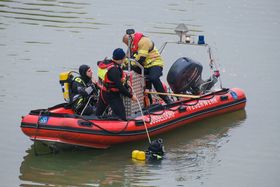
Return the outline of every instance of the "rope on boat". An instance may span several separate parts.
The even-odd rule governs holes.
[[[125,126],[124,127],[124,128],[117,132],[113,131],[110,131],[96,124],[89,120],[82,117],[82,116],[80,116],[76,118],[79,118],[90,123],[94,126],[95,126],[100,129],[110,134],[119,134],[123,132],[124,132],[128,125],[128,123],[132,120],[129,120],[127,121]]]
[[[143,111],[140,103],[138,98],[133,89],[131,85],[132,93],[134,93],[136,96],[137,102],[142,116],[142,120],[144,124],[146,133],[148,138],[149,143],[151,144],[151,141],[147,126],[145,121]]]
[[[148,122],[144,120],[144,113],[141,107],[139,100],[137,98],[137,102],[139,106],[142,117],[142,120],[145,126],[145,129],[150,143],[151,141],[150,137],[146,123],[149,123],[151,120],[151,115],[161,115],[166,111],[164,110],[174,111],[178,110],[181,106],[194,106],[198,104],[199,100],[207,100],[211,99],[216,95],[222,95],[229,92],[229,89],[224,89],[215,93],[211,93],[203,97],[202,97],[195,99],[191,99],[196,102],[192,104],[187,104],[186,102],[191,100],[180,101],[180,103],[173,103],[164,106],[160,105],[161,107],[155,111],[151,111],[151,109],[149,110],[150,109],[145,110],[146,115],[148,115],[150,120]],[[44,115],[56,117],[76,118],[81,119],[88,122],[94,126],[104,131],[105,132],[112,134],[118,134],[124,132],[128,126],[129,122],[132,121],[136,121],[138,120],[131,119],[127,121],[125,126],[124,127],[124,128],[117,132],[111,131],[108,130],[96,124],[80,115],[62,114],[60,114],[52,113],[48,110],[53,109],[64,106],[62,105],[64,104],[60,104],[53,107],[46,109],[34,110],[29,113],[33,115],[39,114],[38,115],[38,119],[36,128],[37,128],[36,134],[34,138],[34,142],[36,142],[37,134],[38,129],[40,128],[40,124],[39,119],[40,121],[40,116]],[[172,105],[177,106],[179,107],[175,109],[171,109]],[[160,113],[155,113],[158,111],[163,111]],[[207,97],[210,96],[212,97]]]
[[[87,107],[90,101],[93,97],[93,95],[89,97],[91,98],[88,99],[88,101],[82,111],[80,115],[82,116],[84,112],[84,111]]]

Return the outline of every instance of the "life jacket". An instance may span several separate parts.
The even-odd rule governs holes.
[[[138,47],[139,41],[140,41],[142,37],[146,37],[142,34],[144,33],[136,32],[134,35],[134,39],[132,44],[132,48],[131,49],[133,53],[136,53],[138,51]],[[152,46],[149,50],[148,52],[151,52],[154,48],[154,43],[152,40]]]
[[[151,47],[147,50],[148,51],[139,49],[139,43],[142,38],[146,36],[143,35],[143,33],[138,33],[138,32],[134,34],[134,39],[133,41],[131,50],[135,59],[138,60],[139,60],[142,55],[140,54],[146,54],[146,58],[144,63],[143,64],[144,68],[149,68],[153,66],[159,66],[163,67],[163,61],[157,49],[155,48],[154,43],[155,42],[151,41],[152,42],[152,46],[149,46]]]
[[[134,37],[132,45],[132,49],[131,49],[133,53],[136,53],[138,49],[138,44],[142,37],[144,36],[143,33],[137,32],[134,34]]]
[[[119,68],[118,67],[112,60],[108,60],[106,59],[103,61],[99,61],[98,64],[98,77],[99,79],[98,86],[104,91],[110,92],[109,91],[115,92],[119,92],[119,90],[116,86],[114,82],[108,79],[108,77],[107,73],[111,68],[115,67]],[[126,78],[126,74],[121,70],[122,72],[121,82],[124,83],[125,83]]]

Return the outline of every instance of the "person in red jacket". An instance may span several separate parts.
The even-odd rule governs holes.
[[[139,32],[137,32],[133,34],[125,34],[123,37],[123,42],[128,46],[132,53],[131,56],[133,58],[141,64],[144,68],[144,73],[147,81],[146,82],[146,88],[151,89],[153,85],[156,91],[162,93],[166,92],[162,83],[160,79],[163,70],[164,62],[160,54],[154,45],[154,43],[151,39]],[[172,101],[168,96],[164,95],[159,95],[163,101],[167,104],[173,103],[172,102]],[[142,73],[141,72],[140,68],[136,67],[132,67],[133,70],[138,73]],[[129,38],[132,40],[130,45],[128,42]]]
[[[99,99],[97,104],[97,108],[96,115],[101,116],[109,105],[113,111],[113,115],[123,120],[127,120],[126,119],[125,107],[121,95],[131,98],[134,101],[138,101],[135,95],[131,94],[124,84],[125,82],[125,75],[121,67],[121,64],[124,63],[126,57],[124,52],[122,48],[118,48],[113,51],[113,56],[111,60],[106,60],[99,62],[98,66],[99,70],[98,75],[102,82],[100,86],[101,88]]]

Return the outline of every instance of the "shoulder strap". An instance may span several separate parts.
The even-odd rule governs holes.
[[[85,82],[79,77],[75,77],[73,81],[77,82],[84,85],[85,86],[86,86]]]

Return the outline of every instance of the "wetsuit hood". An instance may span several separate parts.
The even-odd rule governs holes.
[[[88,69],[91,68],[87,65],[81,65],[79,68],[79,72],[81,76],[81,78],[87,83],[92,79],[86,75],[88,74],[86,74]]]

